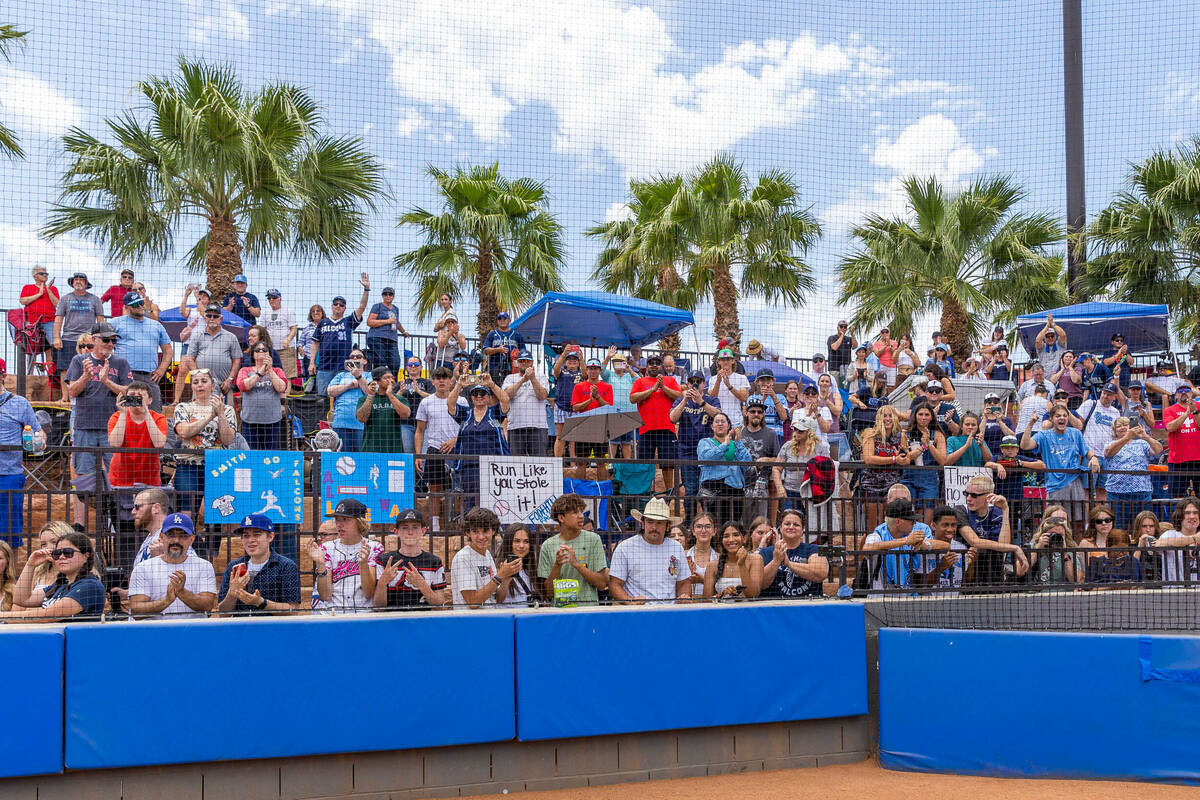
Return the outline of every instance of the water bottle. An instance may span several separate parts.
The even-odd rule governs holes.
[[[33,456],[40,456],[44,455],[46,447],[46,437],[44,429],[34,433],[33,442]]]
[[[34,434],[31,426],[25,425],[22,432],[22,446],[24,451],[32,453],[34,449]]]

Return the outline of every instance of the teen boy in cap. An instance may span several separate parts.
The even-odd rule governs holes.
[[[437,556],[421,548],[427,529],[421,513],[411,508],[400,512],[395,521],[394,531],[398,539],[398,549],[380,554],[375,558],[377,579],[373,600],[376,608],[425,608],[443,606],[449,601],[443,561]]]
[[[500,524],[496,515],[488,509],[478,506],[469,510],[463,518],[463,525],[468,544],[454,556],[451,568],[451,583],[453,599],[455,607],[470,606],[476,608],[482,605],[494,605],[497,590],[508,583],[521,569],[521,559],[515,558],[505,562],[498,567],[490,550],[494,536],[500,531]]]
[[[354,613],[373,609],[376,586],[376,560],[383,551],[382,545],[368,539],[367,507],[358,500],[347,498],[339,501],[331,514],[336,524],[337,538],[319,545],[315,543],[310,544],[309,553],[314,565],[314,590],[326,606],[338,611]]]
[[[139,562],[134,566],[129,581],[129,604],[133,616],[202,616],[213,608],[217,602],[215,573],[211,563],[195,554],[191,547],[195,539],[193,522],[187,514],[177,513],[166,516],[159,536],[166,548],[161,555]]]
[[[483,342],[483,351],[487,358],[487,370],[497,384],[502,384],[511,371],[512,355],[526,346],[523,337],[510,329],[511,315],[506,311],[500,311],[497,315],[496,323],[497,327],[488,333]]]
[[[609,590],[613,600],[621,602],[659,604],[684,601],[691,596],[691,572],[683,546],[678,541],[666,537],[669,526],[680,523],[680,519],[671,515],[665,501],[655,496],[648,502],[643,513],[633,509],[632,516],[642,524],[642,532],[621,541],[614,552],[610,571]]]
[[[241,524],[234,532],[240,536],[246,555],[230,562],[225,569],[218,598],[218,610],[224,613],[294,612],[300,605],[300,573],[296,563],[272,551],[271,544],[274,538],[274,524],[270,518],[261,514],[251,514],[244,518]]]

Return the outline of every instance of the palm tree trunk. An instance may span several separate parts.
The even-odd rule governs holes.
[[[730,265],[722,260],[712,264],[713,274],[712,291],[714,306],[714,332],[718,339],[726,338],[735,344],[739,344],[741,333],[738,312],[738,290],[733,280]]]
[[[210,225],[206,249],[207,283],[212,298],[218,305],[225,294],[233,290],[233,278],[242,271],[241,247],[234,221],[230,218],[213,216],[209,220]]]
[[[961,365],[974,349],[970,335],[966,310],[955,298],[951,297],[943,298],[941,320],[941,330],[951,348],[956,365]]]
[[[673,265],[668,262],[661,266],[657,279],[660,291],[673,295],[680,289],[681,281]],[[660,351],[665,354],[677,355],[681,344],[681,337],[677,334],[671,334],[658,341]]]
[[[490,282],[493,273],[492,250],[488,247],[484,247],[479,250],[476,274],[476,290],[479,308],[477,315],[477,334],[481,343],[488,333],[495,328],[497,314],[499,310],[497,298]]]

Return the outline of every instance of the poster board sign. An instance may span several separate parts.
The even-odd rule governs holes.
[[[271,451],[211,449],[204,451],[205,486],[204,491],[204,523],[237,525],[249,514],[263,514],[276,523],[299,524],[304,520],[304,504],[303,455],[297,451]]]
[[[502,525],[512,523],[547,524],[551,522],[549,513],[554,501],[563,490],[562,459],[506,456],[480,456],[480,504],[496,513]]]
[[[413,507],[415,474],[412,454],[322,452],[321,457],[321,490],[320,519],[327,520],[340,500],[350,498],[360,501],[368,508],[368,522],[372,524],[385,523],[397,516],[401,510]]]
[[[945,466],[943,470],[944,488],[944,497],[947,505],[965,505],[965,499],[963,493],[969,480],[974,477],[980,475],[991,476],[991,470],[985,467],[963,467]]]

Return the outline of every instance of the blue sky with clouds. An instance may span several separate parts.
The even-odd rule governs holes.
[[[4,295],[12,298],[33,262],[45,263],[62,281],[80,267],[103,287],[118,271],[91,242],[70,238],[48,243],[37,238],[64,162],[56,139],[70,124],[100,132],[103,119],[139,102],[132,86],[144,76],[170,72],[179,53],[232,63],[250,86],[277,79],[303,85],[325,107],[330,131],[360,136],[384,161],[395,204],[381,208],[367,252],[326,269],[305,269],[280,258],[246,266],[256,292],[278,285],[298,310],[354,289],[352,275],[365,268],[379,286],[405,283],[388,273],[392,257],[415,241],[394,226],[397,215],[411,206],[436,204],[424,167],[499,161],[505,175],[543,179],[569,235],[568,285],[583,289],[599,244],[581,235],[588,226],[620,214],[629,178],[686,170],[722,150],[737,154],[752,174],[775,166],[794,172],[827,234],[809,256],[823,287],[802,311],[742,302],[745,336],[771,341],[792,354],[809,354],[838,315],[831,271],[848,246],[845,229],[867,211],[899,213],[898,180],[906,174],[935,174],[954,186],[986,173],[1011,173],[1029,192],[1027,208],[1064,213],[1060,0],[968,2],[627,2],[304,0],[143,0],[139,2],[22,0],[5,4],[3,20],[32,30],[27,46],[0,68],[0,115],[23,137],[28,159],[0,162],[0,254]],[[1097,211],[1120,185],[1125,163],[1200,133],[1200,70],[1195,65],[1195,2],[1118,3],[1085,2],[1085,66],[1089,210]],[[168,262],[138,269],[161,305],[175,304],[188,275]],[[698,312],[700,343],[710,342],[711,314]]]

